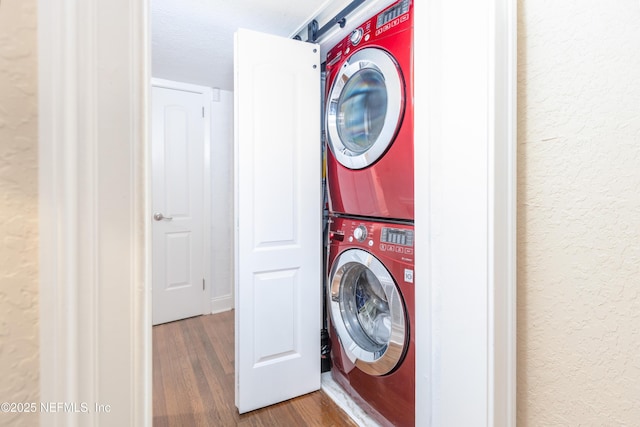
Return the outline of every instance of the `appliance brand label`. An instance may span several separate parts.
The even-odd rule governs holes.
[[[404,281],[409,283],[413,283],[414,273],[412,269],[405,269],[404,272]]]

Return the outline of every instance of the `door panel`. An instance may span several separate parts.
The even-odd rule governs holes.
[[[335,79],[328,97],[328,106],[326,114],[328,139],[332,150],[337,160],[344,166],[350,169],[360,169],[365,168],[376,162],[392,143],[400,125],[405,106],[404,84],[402,74],[396,62],[391,55],[381,49],[375,48],[366,48],[356,53],[343,64]]]
[[[154,219],[153,227],[153,325],[203,314],[204,240],[203,194],[204,176],[204,120],[202,116],[203,94],[156,87],[152,88],[152,171],[153,213],[162,215],[162,219]]]
[[[236,176],[236,405],[242,413],[320,389],[321,270],[321,153],[320,130],[320,77],[319,46],[244,30],[236,32],[236,88],[235,142]]]
[[[300,286],[298,269],[258,273],[254,275],[255,299],[261,303],[254,305],[255,310],[254,315],[255,319],[270,319],[269,322],[257,322],[255,334],[255,359],[254,363],[259,364],[268,362],[276,358],[299,355],[300,341],[296,333],[296,326],[290,319],[300,319],[300,313],[296,310],[300,308],[295,304],[297,298],[296,291]],[[272,333],[271,329],[278,331],[277,335]]]

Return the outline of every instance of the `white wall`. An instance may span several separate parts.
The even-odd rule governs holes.
[[[212,312],[218,312],[231,309],[234,305],[234,280],[233,273],[234,269],[233,248],[234,237],[233,224],[233,146],[234,142],[233,133],[234,126],[233,111],[233,91],[214,90],[214,101],[211,108],[212,124],[211,160],[212,170],[212,195],[211,199],[212,227],[211,251],[212,261],[212,284],[211,288]]]
[[[636,0],[602,1],[590,0],[519,0],[519,77],[518,128],[519,132],[518,243],[518,426],[585,425],[638,425],[640,416],[640,3]]]
[[[0,8],[0,251],[0,402],[39,402],[39,361],[38,242],[38,196],[37,85],[36,0],[4,0]],[[31,426],[38,424],[38,414],[15,414],[0,413],[0,425]]]

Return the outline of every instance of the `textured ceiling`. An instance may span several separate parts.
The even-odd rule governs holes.
[[[152,0],[151,24],[152,28],[152,73],[154,77],[219,88],[233,91],[233,33],[241,27],[263,32],[289,37],[296,33],[330,3],[337,3],[330,0]]]

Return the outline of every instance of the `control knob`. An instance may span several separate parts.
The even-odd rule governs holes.
[[[360,242],[362,242],[366,239],[367,235],[367,230],[365,226],[361,225],[354,230],[353,234],[356,240]]]
[[[353,46],[356,46],[362,40],[363,32],[362,28],[358,28],[352,32],[350,36],[350,40]]]

